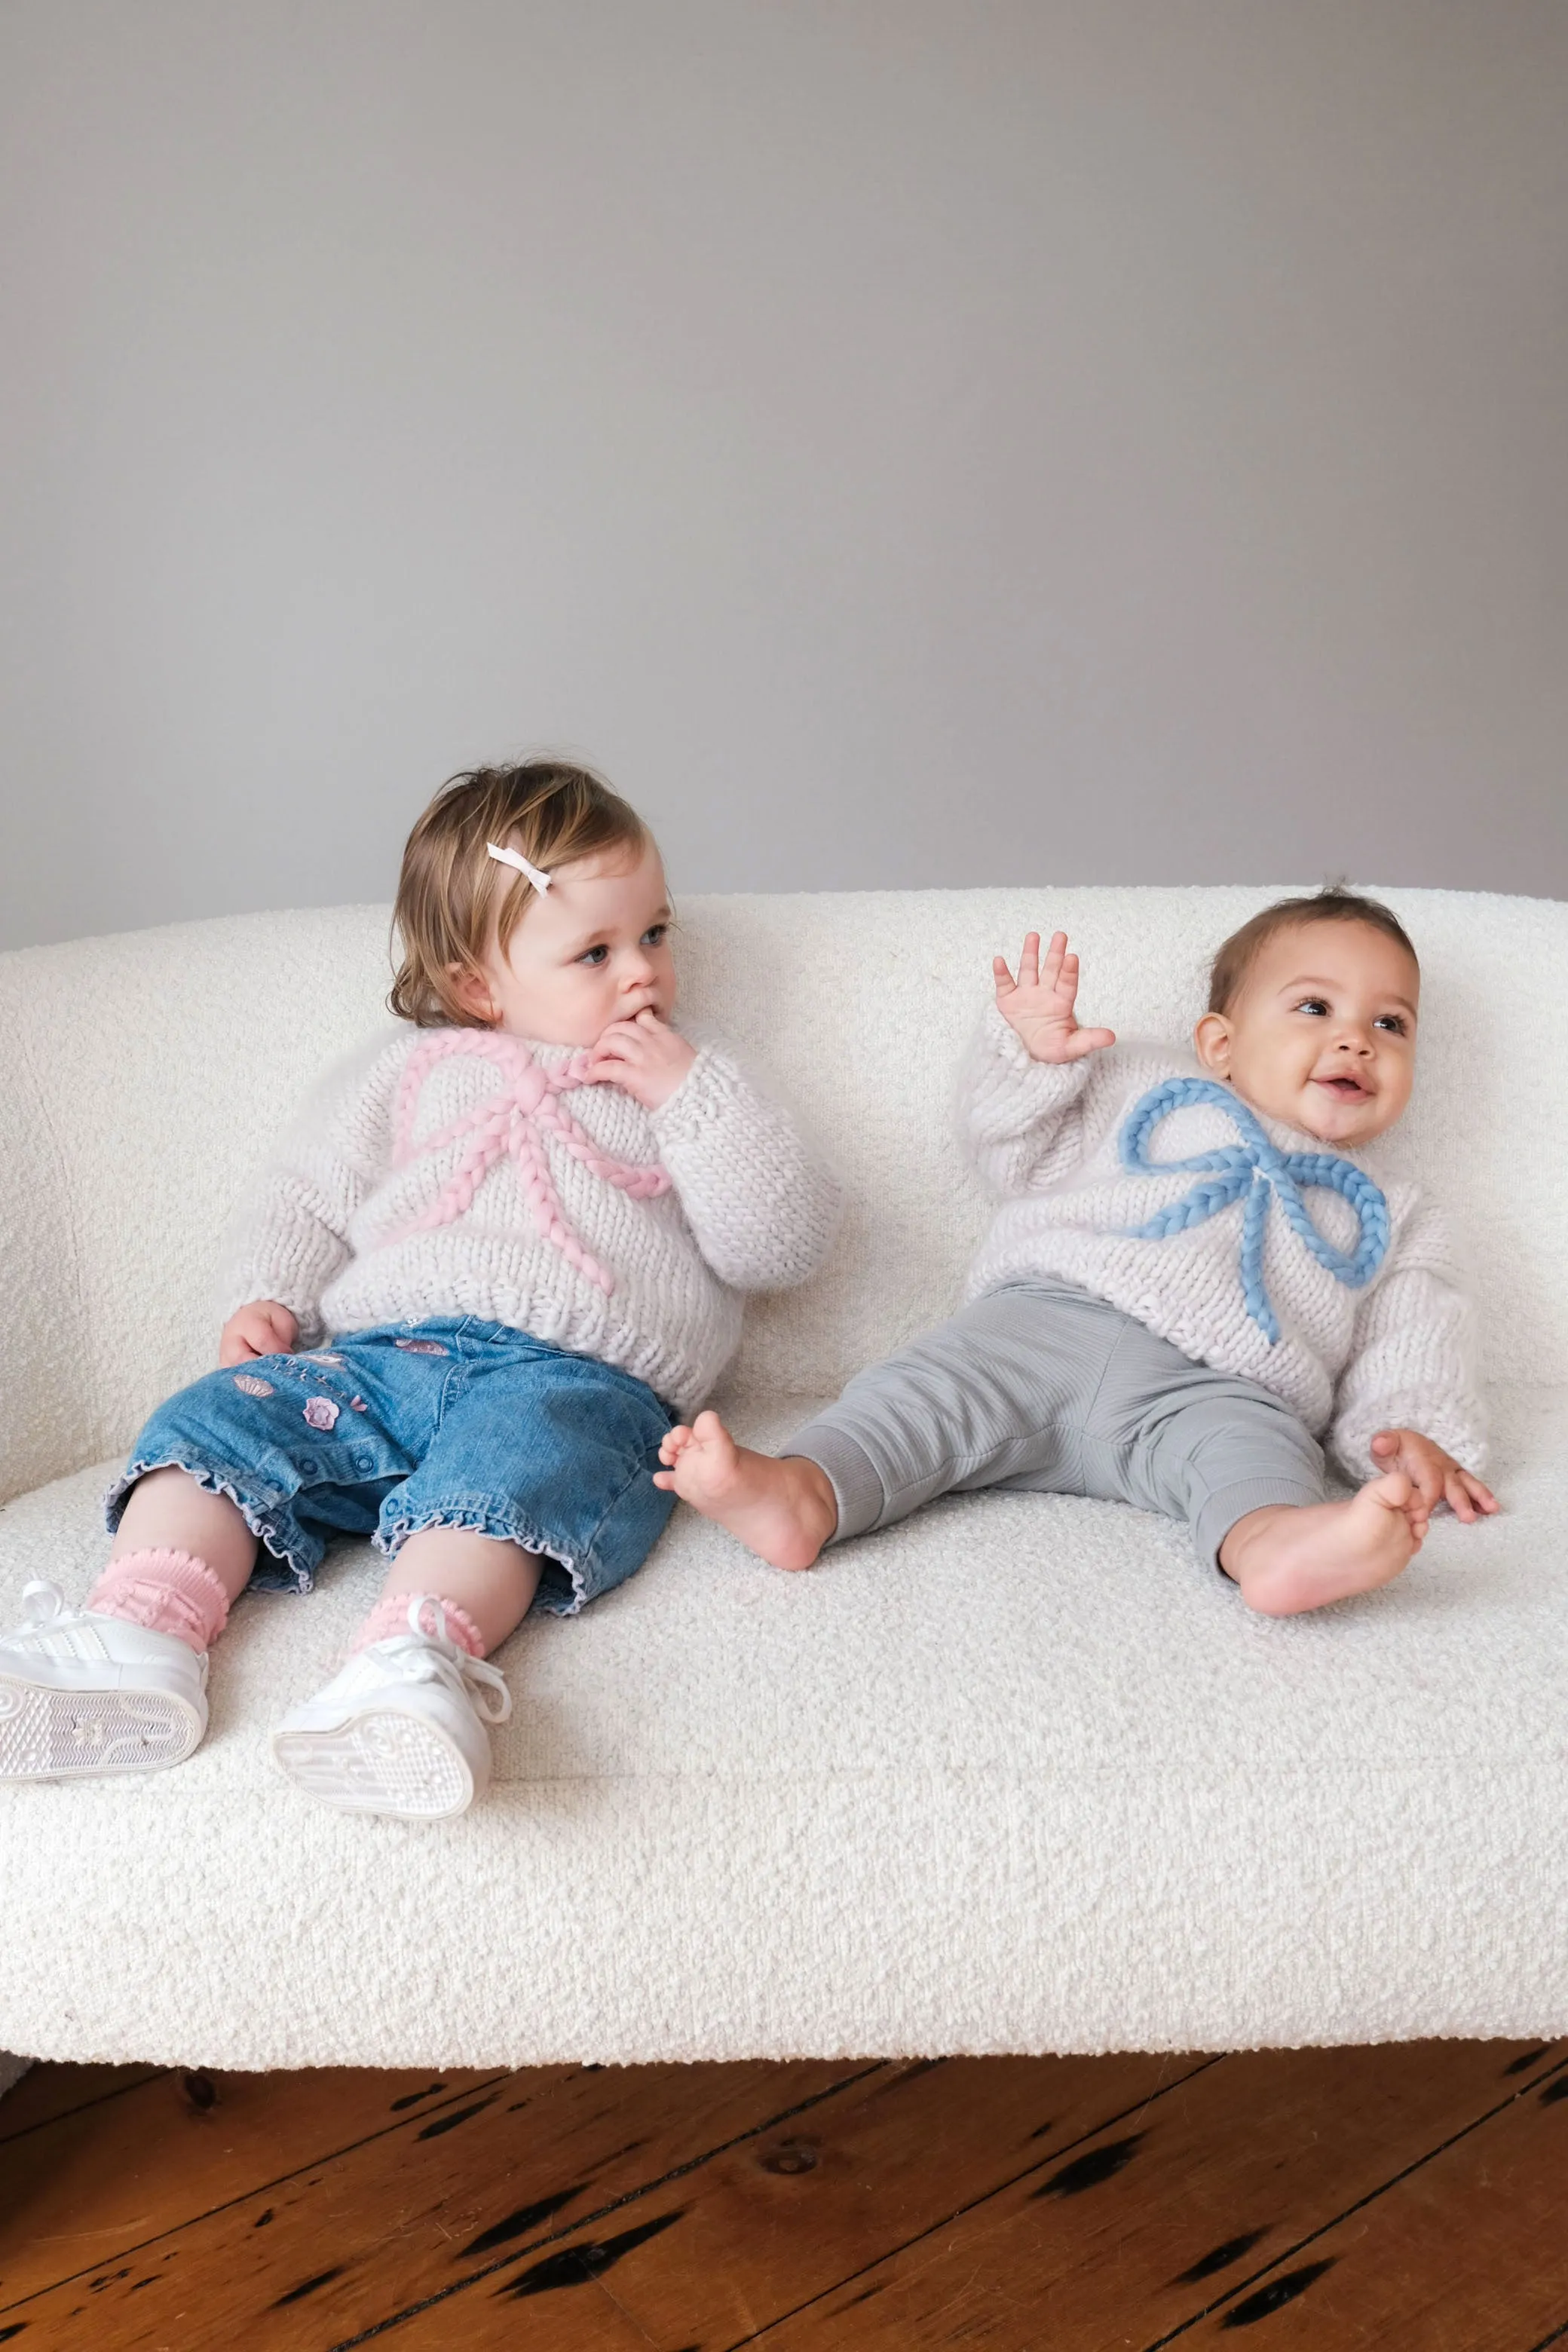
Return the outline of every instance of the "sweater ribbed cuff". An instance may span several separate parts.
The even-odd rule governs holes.
[[[1462,1467],[1479,1476],[1485,1468],[1488,1454],[1486,1440],[1478,1428],[1453,1415],[1440,1403],[1407,1397],[1394,1401],[1375,1416],[1361,1412],[1336,1423],[1328,1444],[1337,1465],[1357,1484],[1381,1475],[1389,1466],[1372,1454],[1371,1440],[1387,1427],[1414,1430],[1447,1452]]]
[[[1094,1057],[1089,1055],[1072,1062],[1050,1063],[1036,1059],[996,1005],[987,1006],[981,1024],[980,1039],[1007,1081],[1031,1087],[1040,1099],[1041,1108],[1064,1110],[1082,1092],[1089,1078]]]
[[[730,1108],[737,1093],[733,1074],[708,1047],[700,1047],[695,1059],[673,1093],[648,1114],[649,1125],[662,1150],[668,1140],[696,1135]]]

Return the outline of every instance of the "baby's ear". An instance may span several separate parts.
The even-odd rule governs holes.
[[[1194,1029],[1194,1045],[1197,1057],[1205,1068],[1221,1078],[1228,1076],[1231,1047],[1230,1024],[1224,1015],[1210,1011],[1201,1017]]]
[[[451,998],[463,1013],[484,1026],[495,1026],[500,1012],[484,973],[466,964],[451,963],[445,968]]]

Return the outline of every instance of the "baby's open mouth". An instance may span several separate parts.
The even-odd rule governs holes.
[[[1331,1077],[1315,1079],[1315,1083],[1348,1099],[1356,1099],[1367,1097],[1372,1090],[1353,1076],[1339,1075]]]

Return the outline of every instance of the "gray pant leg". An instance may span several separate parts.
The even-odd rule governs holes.
[[[815,1460],[833,1484],[839,1513],[835,1542],[895,1522],[941,1494],[1005,1483],[1047,1491],[1082,1492],[1079,1436],[1127,1318],[1105,1303],[1064,1285],[1019,1284],[987,1294],[895,1356],[856,1375],[838,1401],[793,1437],[784,1452]]]
[[[1128,1320],[1102,1384],[1084,1439],[1085,1491],[1121,1499],[1188,1521],[1200,1560],[1216,1566],[1220,1545],[1237,1521],[1252,1510],[1276,1504],[1300,1506],[1322,1501],[1326,1492],[1324,1458],[1321,1446],[1288,1405],[1259,1384],[1194,1362],[1143,1327]]]

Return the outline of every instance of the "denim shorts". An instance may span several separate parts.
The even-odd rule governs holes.
[[[163,1403],[149,1420],[106,1504],[111,1531],[138,1477],[173,1465],[235,1501],[261,1544],[252,1586],[307,1591],[333,1536],[369,1537],[390,1558],[410,1534],[438,1526],[475,1530],[545,1556],[534,1608],[569,1615],[639,1568],[668,1521],[674,1497],[652,1484],[659,1444],[676,1417],[645,1383],[624,1371],[480,1318],[448,1317],[359,1330],[312,1352],[268,1356],[210,1373]]]

